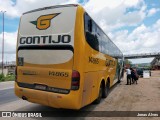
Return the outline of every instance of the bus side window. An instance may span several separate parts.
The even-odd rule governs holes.
[[[85,26],[86,40],[87,42],[90,46],[91,47],[96,50],[99,51],[99,41],[96,35],[95,36],[95,31],[96,25],[92,19],[86,14],[85,15]]]
[[[92,33],[92,20],[90,18],[88,21],[88,31]]]

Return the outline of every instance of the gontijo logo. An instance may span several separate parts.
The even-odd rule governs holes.
[[[30,23],[34,24],[35,26],[36,24],[36,28],[40,30],[44,30],[50,27],[51,21],[51,20],[60,14],[61,13],[55,13],[53,14],[43,15],[38,18],[37,21],[31,21]]]

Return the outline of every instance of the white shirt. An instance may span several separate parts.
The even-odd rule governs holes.
[[[130,69],[126,69],[126,73],[127,75],[131,75],[131,70]]]

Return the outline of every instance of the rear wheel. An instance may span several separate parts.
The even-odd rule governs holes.
[[[99,89],[99,93],[98,97],[94,102],[95,104],[99,104],[101,100],[102,96],[102,82]]]
[[[102,97],[105,98],[108,96],[109,90],[109,86],[110,86],[109,82],[107,82],[105,87],[102,91]]]

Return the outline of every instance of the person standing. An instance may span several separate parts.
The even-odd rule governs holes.
[[[138,81],[139,77],[136,70],[134,70],[135,75],[135,79],[134,79],[137,85],[137,79]]]
[[[126,70],[127,78],[127,84],[125,85],[131,85],[131,71],[128,67]]]
[[[131,81],[133,85],[135,81],[136,76],[135,73],[135,72],[133,68],[130,68],[131,72]]]

